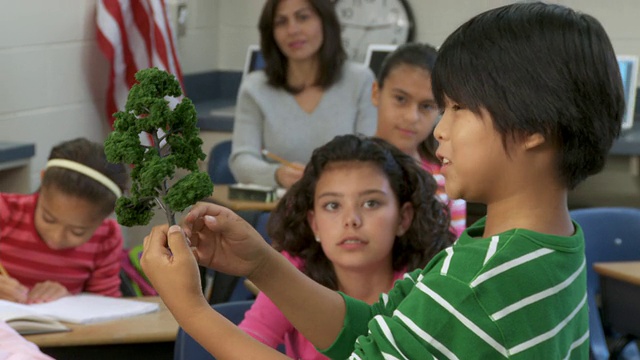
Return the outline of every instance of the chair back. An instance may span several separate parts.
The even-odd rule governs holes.
[[[595,359],[609,359],[609,352],[596,299],[600,292],[600,278],[593,268],[593,263],[598,262],[640,260],[640,209],[620,207],[597,207],[572,210],[570,214],[573,220],[577,222],[583,230],[585,241],[585,252],[587,272],[587,290],[589,306],[591,355]],[[637,347],[633,351],[637,353]]]
[[[256,296],[245,286],[244,282],[247,278],[243,277],[238,277],[213,270],[214,269],[206,269],[206,277],[210,279],[213,285],[210,298],[208,299],[210,304],[241,301],[255,299]],[[244,214],[245,220],[252,224],[261,236],[271,245],[271,240],[268,235],[266,230],[266,226],[271,212],[262,212],[254,211],[250,214]]]
[[[211,179],[214,184],[232,184],[236,183],[235,178],[231,172],[229,166],[229,158],[231,153],[232,145],[231,140],[224,140],[213,146],[209,154],[208,167],[208,173]]]
[[[176,338],[174,350],[174,360],[215,360],[215,358],[210,354],[188,334],[180,327]],[[252,305],[254,301],[252,299],[247,301],[242,301],[222,303],[212,305],[212,308],[236,325],[242,321],[246,312]]]
[[[268,234],[267,229],[267,225],[271,212],[261,212],[257,217],[255,224],[255,228],[260,235],[264,238],[267,243],[271,244],[272,242]]]

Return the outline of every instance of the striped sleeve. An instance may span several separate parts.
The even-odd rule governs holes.
[[[463,237],[451,248],[439,254],[418,277],[414,289],[405,295],[392,313],[373,313],[368,325],[368,335],[358,337],[351,359],[410,359],[434,357],[440,359],[499,358],[520,359],[543,358],[576,359],[585,358],[588,353],[588,317],[586,303],[586,278],[584,257],[580,239],[581,235],[561,239],[539,234],[531,237],[532,232],[522,233],[518,230],[507,234],[484,239]],[[551,248],[540,244],[555,244]],[[388,303],[395,303],[391,297]]]
[[[353,350],[353,346],[357,338],[361,335],[367,334],[367,325],[373,317],[382,314],[391,315],[397,306],[401,303],[404,298],[414,287],[420,276],[421,269],[418,269],[410,273],[406,273],[403,278],[396,281],[394,286],[388,294],[384,293],[380,295],[379,302],[371,306],[359,300],[350,297],[340,292],[345,300],[346,312],[343,328],[338,337],[331,347],[321,351],[326,356],[333,359],[345,359]]]

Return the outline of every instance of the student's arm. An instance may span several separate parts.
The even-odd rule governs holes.
[[[29,289],[23,285],[16,279],[7,274],[8,275],[0,275],[0,299],[16,302],[23,303],[27,301],[27,298]],[[10,215],[19,213],[12,208],[10,204],[5,198],[5,194],[0,193],[0,240],[4,238],[5,232],[10,230],[12,227],[16,226],[16,219],[12,219]]]
[[[249,310],[245,313],[242,322],[237,326],[245,332],[257,340],[272,348],[277,348],[278,345],[284,343],[285,334],[294,328],[282,313],[264,293],[259,293],[255,301]]]
[[[203,295],[200,285],[199,270],[192,252],[179,227],[174,225],[168,232],[167,225],[153,229],[150,235],[144,239],[144,251],[141,261],[141,265],[163,300],[181,327],[208,351],[218,359],[287,359],[284,355],[250,337],[210,307]]]
[[[344,301],[339,294],[320,285],[300,272],[285,258],[268,245],[251,226],[230,210],[213,204],[199,203],[190,212],[185,219],[186,230],[192,244],[195,257],[201,265],[213,268],[226,273],[246,276],[272,300],[298,330],[317,347],[326,348],[333,342],[342,327],[345,311]],[[190,274],[197,272],[197,265],[193,258],[185,258],[178,262],[166,248],[163,254],[158,250],[155,256],[161,259],[154,259],[147,250],[148,242],[160,243],[158,249],[166,243],[165,234],[167,226],[154,229],[145,240],[145,251],[141,261],[143,269],[176,317],[180,319],[183,312],[187,318],[195,307],[203,305],[198,302],[205,303],[197,276]],[[185,279],[193,279],[187,287]]]
[[[241,329],[254,338],[275,349],[279,345],[284,343],[286,334],[294,330],[292,324],[268,297],[263,292],[258,292],[256,299],[250,309],[244,314],[244,318],[239,325]],[[298,269],[305,265],[301,259],[293,257],[284,251],[282,254]]]
[[[271,247],[258,233],[255,229],[230,210],[214,204],[202,203],[197,205],[190,211],[185,220],[186,224],[191,224],[191,241],[197,248],[197,256],[201,265],[227,273],[245,276],[270,298],[293,325],[297,329],[312,343],[319,348],[325,348],[332,344],[342,327],[345,314],[344,299],[337,293],[319,284],[302,273],[283,256]]]
[[[0,276],[0,299],[15,302],[21,303],[25,303],[27,300],[29,289],[23,285],[15,279],[9,276]]]
[[[247,277],[266,295],[271,299],[293,325],[297,329],[315,346],[320,349],[327,348],[334,342],[341,330],[344,322],[346,308],[343,298],[336,292],[317,283],[299,271],[282,256],[273,250],[255,271]]]
[[[27,301],[25,301],[29,304],[44,303],[53,301],[63,297],[69,295],[68,289],[62,284],[58,282],[52,281],[47,280],[36,284],[32,287],[28,294]]]

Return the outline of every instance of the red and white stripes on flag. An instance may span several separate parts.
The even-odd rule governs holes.
[[[116,112],[124,109],[129,90],[135,82],[134,74],[139,70],[152,67],[156,67],[174,74],[179,81],[184,92],[181,70],[176,50],[175,41],[172,30],[172,26],[167,14],[167,7],[164,0],[97,0],[97,40],[100,48],[111,64],[106,105],[107,109],[107,119],[112,127],[114,119],[112,115]]]

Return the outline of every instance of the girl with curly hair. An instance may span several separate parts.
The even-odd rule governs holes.
[[[270,217],[268,231],[274,246],[299,269],[315,281],[331,289],[341,291],[371,304],[377,301],[381,293],[387,292],[404,273],[424,266],[436,253],[452,244],[454,236],[449,230],[449,216],[445,206],[436,197],[437,185],[432,176],[425,172],[415,160],[381,139],[372,139],[351,135],[337,137],[315,151],[300,180],[283,197]],[[272,347],[284,344],[287,355],[293,358],[314,359],[326,359],[293,326],[265,295],[260,294],[240,325],[248,334]]]

